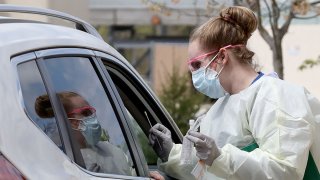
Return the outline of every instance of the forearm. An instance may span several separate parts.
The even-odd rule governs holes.
[[[208,168],[208,171],[214,174],[219,177],[226,179],[240,179],[253,180],[257,179],[261,180],[266,179],[278,179],[289,180],[302,179],[304,170],[303,165],[301,167],[296,164],[292,164],[290,161],[282,160],[272,155],[265,152],[258,148],[253,151],[249,153],[241,150],[234,146],[227,144],[221,150],[221,155],[213,162],[212,166]],[[304,157],[300,164],[306,164],[307,159],[308,155],[308,151],[305,152],[307,153],[299,155]]]
[[[183,179],[187,180],[191,179],[195,179],[191,173],[191,172],[195,165],[198,160],[198,159],[195,154],[195,150],[193,148],[192,158],[191,156],[193,163],[190,165],[182,165],[180,164],[180,160],[182,145],[180,144],[175,144],[170,152],[169,157],[167,162],[162,162],[159,158],[158,163],[159,169],[166,173],[168,175],[178,179]]]

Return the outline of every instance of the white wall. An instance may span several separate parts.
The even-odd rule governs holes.
[[[307,89],[319,99],[320,99],[320,65],[312,68],[301,71],[298,68],[302,63],[305,59],[317,59],[320,54],[320,25],[291,25],[289,31],[285,36],[283,40],[284,69],[284,79],[291,82],[305,86]],[[261,37],[257,31],[256,31],[251,38],[248,45],[256,54],[255,58],[262,67],[262,71],[267,73],[273,71],[272,60],[272,55],[271,51],[269,47],[266,43]]]

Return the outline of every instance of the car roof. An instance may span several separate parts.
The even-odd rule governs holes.
[[[4,21],[0,21],[0,53],[0,67],[3,67],[2,63],[9,63],[8,60],[15,56],[32,51],[45,49],[56,48],[66,48],[70,47],[75,48],[85,48],[102,52],[109,54],[117,58],[127,68],[142,79],[135,69],[132,66],[121,54],[108,44],[100,38],[88,33],[74,28],[57,25],[42,23],[44,22],[36,22],[28,20],[14,19],[9,18]]]
[[[85,32],[67,27],[60,26],[56,25],[39,23],[24,23],[19,22],[15,23],[0,23],[0,46],[7,54],[11,56],[22,52],[26,52],[34,50],[46,48],[63,47],[80,47],[98,50],[100,51],[109,52],[113,54],[119,54],[114,49],[102,40],[92,35]]]

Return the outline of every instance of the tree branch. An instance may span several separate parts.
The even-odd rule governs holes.
[[[312,6],[320,3],[320,1],[315,1],[309,4]]]
[[[280,37],[282,38],[287,32],[292,20],[294,17],[294,15],[292,11],[290,11],[286,21],[285,22],[280,29]]]
[[[263,38],[269,45],[271,48],[273,44],[273,40],[269,33],[267,31],[262,24],[262,20],[261,9],[260,2],[258,1],[256,1],[256,7],[257,5],[256,9],[258,21],[258,29],[260,34]]]
[[[268,11],[269,21],[272,32],[273,37],[275,38],[275,33],[276,29],[275,26],[275,22],[273,22],[273,16],[272,18],[273,13],[270,8],[267,2],[267,0],[264,0],[264,2],[266,5]]]
[[[272,0],[272,5],[273,21],[274,25],[277,30],[278,30],[278,20],[280,16],[280,10],[276,1],[274,0]]]

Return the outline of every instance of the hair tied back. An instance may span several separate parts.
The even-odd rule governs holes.
[[[243,31],[244,32],[245,32],[243,28],[235,21],[227,15],[228,16],[225,15],[224,17],[221,13],[220,15],[220,19],[224,20],[226,22],[231,24],[236,28]]]

